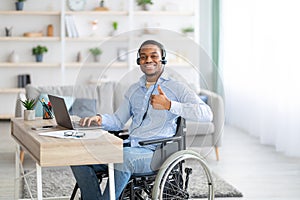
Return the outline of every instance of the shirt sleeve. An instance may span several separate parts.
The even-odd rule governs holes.
[[[114,114],[101,114],[102,120],[102,126],[104,130],[114,131],[118,131],[123,129],[126,123],[129,119],[131,116],[131,111],[129,99],[128,94],[126,94],[124,99],[119,107]]]
[[[190,119],[188,120],[203,122],[212,121],[213,117],[212,111],[211,110],[209,106],[200,100],[200,102],[198,103],[182,103],[175,101],[171,101],[171,105],[170,112],[176,115],[181,116],[186,119]]]

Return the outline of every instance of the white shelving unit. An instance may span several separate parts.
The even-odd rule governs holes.
[[[23,92],[23,89],[17,89],[16,75],[21,74],[31,74],[32,83],[38,85],[73,84],[84,65],[84,74],[86,78],[80,78],[88,83],[95,70],[103,70],[107,68],[107,62],[111,66],[111,70],[106,70],[106,77],[112,80],[117,79],[123,73],[135,67],[136,51],[128,52],[127,58],[123,61],[116,59],[119,49],[131,50],[138,47],[137,45],[144,38],[148,38],[155,35],[146,35],[144,34],[132,36],[124,33],[131,31],[141,30],[145,28],[145,23],[148,27],[161,28],[172,31],[179,32],[186,26],[191,26],[195,28],[193,39],[197,44],[199,41],[199,14],[200,8],[198,0],[174,0],[171,2],[167,0],[153,0],[154,4],[152,9],[148,11],[141,11],[136,4],[134,0],[106,0],[105,5],[110,9],[107,11],[94,11],[93,8],[97,6],[97,1],[88,0],[84,10],[80,11],[69,11],[66,0],[46,0],[42,3],[38,0],[33,0],[29,1],[25,1],[25,7],[23,11],[14,11],[14,1],[0,1],[0,29],[7,27],[13,27],[13,35],[6,38],[4,30],[0,34],[0,70],[1,76],[5,76],[0,82],[0,96],[10,93],[14,93]],[[65,17],[72,14],[79,33],[79,38],[67,37],[65,27]],[[31,52],[32,47],[40,44],[48,47],[48,51],[44,56],[44,61],[40,63],[35,62]],[[94,63],[88,56],[88,49],[97,46],[101,46],[103,53],[100,63]],[[168,64],[181,69],[187,68],[188,64],[184,62],[178,62],[174,55],[168,54]],[[111,26],[112,21],[118,21],[120,35],[115,37],[110,36]],[[14,50],[19,56],[19,62],[13,63],[7,61],[8,55]],[[28,32],[38,32],[43,31],[43,37],[23,37],[23,33]],[[46,29],[48,24],[53,24],[54,28],[54,36],[50,37],[46,36]],[[84,63],[75,62],[79,51],[82,55]],[[96,20],[98,28],[93,31],[91,21]],[[180,41],[174,40],[169,44],[178,43],[178,48],[180,51]],[[7,118],[10,114],[2,115],[0,109],[0,118]],[[172,10],[164,8],[171,3],[172,5]],[[166,36],[165,40],[173,40]],[[45,80],[51,80],[49,83]]]

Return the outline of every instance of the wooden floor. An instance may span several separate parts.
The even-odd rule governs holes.
[[[207,157],[208,164],[211,170],[223,178],[243,193],[244,198],[222,198],[228,200],[300,200],[300,158],[295,158],[287,157],[280,153],[275,152],[274,147],[268,146],[260,145],[257,139],[234,128],[226,126],[223,145],[220,149],[220,162],[216,162],[214,152],[210,153]],[[14,142],[10,137],[10,126],[9,122],[1,121],[0,124],[0,199],[9,200],[14,198],[14,153],[15,147]],[[208,149],[204,149],[200,154],[207,155]],[[216,199],[221,200],[221,197]]]

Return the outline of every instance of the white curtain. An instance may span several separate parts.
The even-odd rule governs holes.
[[[222,65],[224,81],[226,110],[226,123],[240,128],[255,136],[259,137],[262,144],[274,145],[277,151],[283,152],[287,155],[300,157],[300,49],[300,13],[299,0],[223,0],[221,4],[221,50],[220,65]]]

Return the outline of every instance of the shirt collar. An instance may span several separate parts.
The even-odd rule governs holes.
[[[157,84],[159,84],[167,80],[170,80],[170,78],[168,74],[169,73],[163,72],[161,76],[159,78],[157,82]],[[139,83],[142,87],[145,87],[146,81],[146,76],[144,75],[140,78]]]

